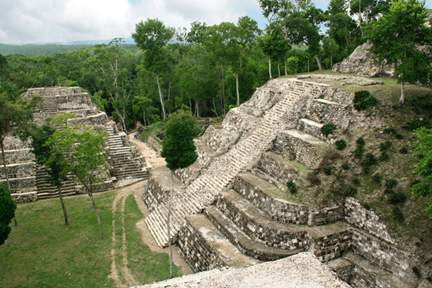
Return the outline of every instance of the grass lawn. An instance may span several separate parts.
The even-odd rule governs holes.
[[[95,216],[92,212],[90,202],[87,197],[74,197],[65,199],[69,214],[70,226],[64,227],[61,208],[58,199],[47,200],[18,206],[17,213],[18,227],[12,227],[12,231],[6,243],[0,247],[0,287],[114,287],[110,277],[111,267],[110,251],[111,247],[111,225],[112,217],[111,208],[114,192],[109,192],[96,195],[97,204],[101,211],[101,215],[104,227],[105,239],[99,240],[98,228]],[[126,227],[129,257],[129,265],[137,280],[142,283],[165,279],[168,275],[167,255],[150,252],[142,243],[138,232],[135,227],[135,223],[142,217],[132,196],[128,198],[126,210]],[[119,234],[116,242],[122,241]],[[121,253],[118,247],[117,254]]]

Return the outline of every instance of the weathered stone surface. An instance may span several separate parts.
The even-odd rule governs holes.
[[[38,200],[38,196],[37,192],[25,192],[21,193],[15,193],[11,194],[13,199],[18,203],[22,204],[23,203],[27,203],[34,202]]]
[[[351,287],[337,278],[335,274],[317,260],[314,256],[309,253],[303,253],[273,262],[269,262],[246,268],[223,270],[225,271],[215,270],[191,275],[154,284],[146,285],[140,287],[147,288],[175,288],[183,287],[196,288],[200,287],[217,288],[257,287],[264,288],[346,288]]]
[[[334,65],[333,70],[336,72],[353,74],[370,77],[383,76],[391,76],[395,73],[392,68],[387,66],[382,66],[378,64],[374,61],[373,56],[371,50],[372,45],[369,43],[365,43],[358,47],[357,47],[351,55],[340,63]]]

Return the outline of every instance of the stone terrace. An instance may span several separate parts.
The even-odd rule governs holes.
[[[49,117],[62,113],[73,113],[74,118],[68,120],[68,125],[91,125],[106,132],[108,137],[105,150],[108,157],[107,169],[103,175],[103,181],[97,185],[97,191],[103,191],[108,190],[118,183],[134,181],[147,178],[148,174],[144,160],[140,157],[129,144],[125,133],[118,131],[114,122],[110,121],[105,112],[100,112],[92,102],[89,94],[79,87],[54,87],[50,88],[36,88],[30,89],[25,93],[24,98],[40,97],[41,101],[38,107],[34,110],[33,117],[35,122],[41,124]],[[35,163],[35,158],[31,150],[31,142],[24,143],[15,137],[7,137],[6,142],[6,156],[7,172],[9,176],[13,194],[18,202],[28,202],[57,196],[56,188],[51,185],[48,175],[44,167],[38,167]],[[82,193],[84,189],[71,177],[63,183],[63,192],[66,196]],[[0,167],[0,182],[5,182],[5,172],[3,167]]]
[[[355,131],[357,125],[370,125],[364,115],[356,112],[352,106],[353,95],[329,83],[338,80],[336,76],[330,79],[325,75],[314,74],[311,78],[273,80],[257,91],[250,101],[229,112],[221,127],[211,127],[197,142],[199,149],[199,161],[190,169],[177,172],[184,184],[162,189],[163,184],[154,177],[143,195],[151,212],[145,221],[159,246],[165,246],[171,241],[176,241],[185,259],[194,271],[203,271],[218,268],[249,266],[257,262],[275,260],[310,250],[320,261],[327,263],[341,278],[355,287],[372,287],[389,288],[416,287],[416,278],[412,270],[415,261],[411,261],[409,254],[395,244],[390,237],[385,226],[378,217],[362,207],[355,199],[348,199],[345,205],[317,206],[312,202],[299,202],[288,198],[287,182],[296,183],[300,193],[310,194],[311,184],[306,176],[320,166],[327,154],[334,152],[334,140],[347,130]],[[334,137],[325,138],[319,129],[329,121],[338,127]],[[167,234],[167,212],[171,210],[171,238]],[[363,79],[363,85],[374,85]]]

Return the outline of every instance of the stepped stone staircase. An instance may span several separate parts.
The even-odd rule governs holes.
[[[114,122],[110,121],[105,113],[99,111],[92,102],[89,94],[78,87],[53,87],[51,88],[36,88],[30,89],[25,93],[24,98],[41,97],[41,102],[33,112],[33,118],[36,123],[41,124],[49,117],[62,113],[73,113],[74,118],[68,120],[68,125],[90,125],[107,132],[108,137],[105,148],[108,160],[107,170],[103,174],[103,179],[96,186],[96,191],[105,191],[112,188],[114,184],[122,185],[132,181],[147,179],[148,175],[144,159],[138,156],[129,144],[125,133],[119,132],[116,128]],[[35,159],[29,142],[24,143],[15,137],[7,137],[6,142],[6,152],[7,172],[9,176],[13,195],[17,202],[27,202],[59,196],[58,191],[51,183],[45,167],[36,167]],[[62,184],[62,192],[66,196],[83,193],[83,187],[71,177]],[[0,167],[0,182],[6,182],[4,168]]]
[[[248,266],[264,261],[272,261],[310,250],[319,259],[330,266],[342,280],[357,288],[375,287],[380,288],[417,287],[412,280],[412,272],[406,262],[408,258],[386,237],[376,237],[369,231],[363,231],[364,224],[358,225],[349,218],[362,217],[369,213],[366,209],[353,212],[345,206],[316,207],[312,204],[287,200],[285,196],[288,192],[287,182],[295,182],[300,193],[312,185],[307,175],[319,167],[329,153],[335,150],[333,144],[338,134],[354,125],[361,125],[366,121],[346,103],[352,103],[352,94],[343,93],[326,84],[295,79],[273,80],[257,92],[250,101],[261,108],[267,105],[256,104],[263,95],[263,90],[272,97],[265,100],[270,103],[263,111],[254,113],[253,125],[242,126],[239,141],[225,141],[233,144],[225,152],[215,156],[200,155],[201,159],[209,159],[194,178],[185,178],[185,189],[178,184],[170,190],[155,189],[157,180],[150,180],[152,189],[145,190],[144,199],[153,199],[146,202],[151,212],[145,220],[157,244],[163,247],[175,241],[186,261],[195,272],[218,268]],[[326,137],[320,132],[323,125],[330,122],[338,127],[334,137]],[[226,118],[235,118],[243,112],[246,119],[250,119],[250,104],[246,103]],[[394,270],[390,264],[383,266],[381,256],[388,262],[398,262]],[[167,231],[168,215],[170,219],[170,236]],[[214,129],[212,133],[220,133],[216,139],[225,132]]]

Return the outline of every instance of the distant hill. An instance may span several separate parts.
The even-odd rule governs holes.
[[[89,41],[77,41],[65,43],[38,44],[24,44],[20,45],[16,44],[0,44],[0,54],[5,55],[10,55],[17,54],[31,56],[49,55],[61,53],[65,53],[79,50],[84,48],[88,48],[100,44],[107,44],[112,40],[93,40]],[[124,38],[125,45],[129,46],[133,46],[135,44],[132,38]]]

